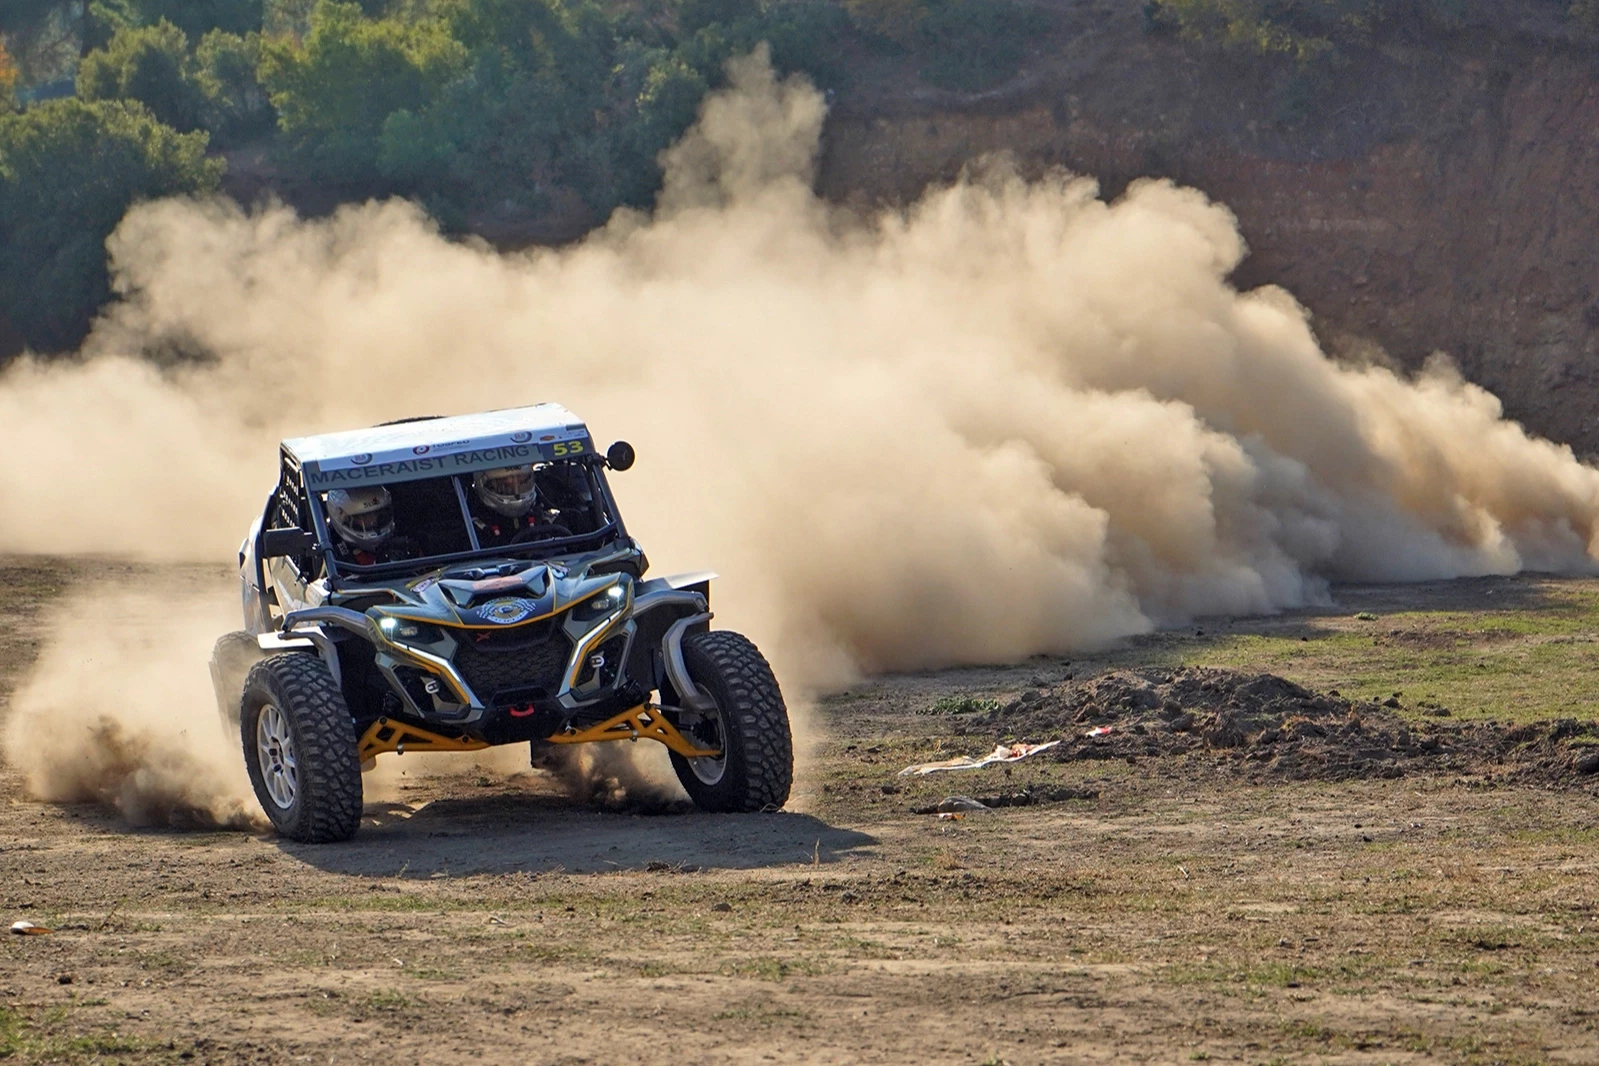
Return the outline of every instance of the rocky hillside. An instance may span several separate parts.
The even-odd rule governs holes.
[[[1196,186],[1235,210],[1252,252],[1236,279],[1241,286],[1282,283],[1311,308],[1328,346],[1350,357],[1372,357],[1374,345],[1411,369],[1441,349],[1470,377],[1502,396],[1508,414],[1585,455],[1599,454],[1599,251],[1599,44],[1574,34],[1560,5],[1543,0],[1508,2],[1485,24],[1418,39],[1395,37],[1348,55],[1333,77],[1306,94],[1287,64],[1205,49],[1150,30],[1140,0],[1058,0],[1060,35],[1039,45],[1024,71],[997,90],[970,96],[930,90],[890,59],[864,59],[857,76],[837,90],[821,180],[830,197],[871,201],[909,199],[929,181],[951,178],[967,160],[994,150],[1011,150],[1030,171],[1057,165],[1098,176],[1110,195],[1138,176],[1163,176]]]

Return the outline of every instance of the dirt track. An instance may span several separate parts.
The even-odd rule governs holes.
[[[1441,696],[1425,709],[1412,694],[1392,713],[1412,730],[1481,719],[1438,662],[1518,653],[1491,630],[1512,598],[1529,662],[1588,650],[1561,642],[1599,586],[1529,580],[1341,591],[1339,609],[1252,622],[1160,635],[1099,658],[879,679],[823,703],[826,734],[791,812],[761,817],[648,816],[592,810],[567,798],[547,775],[459,773],[412,782],[397,802],[369,805],[361,836],[350,846],[307,847],[249,834],[130,830],[99,808],[43,806],[25,799],[14,769],[0,770],[0,916],[55,925],[53,936],[0,938],[0,1061],[1019,1062],[1240,1060],[1245,1062],[1594,1061],[1599,1055],[1592,990],[1599,981],[1599,807],[1594,778],[1572,767],[1584,746],[1563,735],[1558,773],[1520,774],[1516,746],[1448,766],[1422,759],[1392,775],[1331,782],[1265,774],[1255,740],[1178,752],[1089,754],[1074,711],[1061,749],[1012,766],[912,779],[896,776],[905,764],[989,749],[1024,706],[1070,707],[1106,669],[1180,670],[1188,659],[1242,666],[1240,655],[1325,691],[1327,670],[1345,672],[1344,696],[1366,702],[1361,672],[1397,642]],[[30,656],[29,616],[71,577],[69,568],[1,566],[0,694],[12,688]],[[947,796],[1069,788],[1099,796],[946,820],[909,811]],[[1532,712],[1501,717],[1558,717],[1571,698],[1561,660],[1522,680]],[[1297,675],[1273,657],[1311,633]],[[1328,659],[1353,630],[1362,656]],[[1369,635],[1355,612],[1383,616]]]

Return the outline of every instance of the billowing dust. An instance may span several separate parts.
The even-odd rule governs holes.
[[[1227,280],[1246,252],[1231,212],[1194,190],[1150,180],[1105,203],[1092,180],[1059,172],[1031,182],[994,160],[906,208],[856,213],[822,202],[809,186],[826,115],[822,97],[804,81],[776,82],[760,54],[731,66],[732,87],[707,99],[699,124],[667,156],[666,188],[654,213],[621,212],[579,245],[507,255],[442,236],[416,206],[395,201],[346,207],[327,219],[303,220],[284,208],[164,200],[131,211],[110,242],[121,300],[72,362],[20,362],[0,379],[0,551],[107,551],[161,558],[220,558],[232,552],[272,479],[279,438],[413,416],[556,399],[582,413],[601,443],[624,436],[639,446],[638,466],[615,479],[630,524],[660,572],[714,566],[718,624],[745,630],[768,652],[792,696],[833,685],[864,671],[1001,660],[1091,647],[1195,615],[1261,612],[1326,600],[1329,579],[1386,580],[1594,568],[1599,472],[1502,418],[1499,402],[1437,359],[1419,379],[1328,360],[1294,298],[1273,286],[1240,293]],[[117,522],[81,522],[86,476],[97,512]]]
[[[116,809],[134,825],[181,825],[247,828],[265,825],[247,779],[236,734],[224,730],[216,710],[207,663],[216,634],[233,626],[230,601],[184,593],[166,594],[125,589],[92,588],[70,593],[46,614],[50,635],[33,670],[12,696],[0,739],[6,760],[22,772],[32,795],[55,802],[99,802]]]

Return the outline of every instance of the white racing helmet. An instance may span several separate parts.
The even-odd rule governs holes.
[[[533,507],[536,500],[535,472],[532,464],[517,465],[475,473],[473,480],[474,490],[485,506],[502,515],[514,518],[525,516]]]
[[[382,546],[393,535],[394,523],[391,493],[385,488],[378,486],[369,488],[335,489],[328,493],[326,500],[329,519],[336,532],[351,546],[371,550]]]

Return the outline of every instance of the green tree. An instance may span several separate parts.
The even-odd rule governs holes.
[[[279,116],[280,128],[294,146],[304,151],[312,165],[326,176],[358,185],[377,181],[381,136],[387,118],[397,111],[421,112],[436,100],[444,87],[466,66],[467,52],[440,20],[367,19],[358,4],[321,0],[311,15],[310,32],[303,41],[287,39],[263,42],[260,77]]]
[[[120,29],[104,49],[93,50],[80,64],[77,81],[78,95],[86,100],[132,99],[144,103],[159,120],[181,131],[192,131],[200,126],[202,95],[194,80],[193,63],[185,33],[170,22],[163,21],[153,26]]]
[[[211,30],[220,30],[242,36],[261,29],[263,20],[263,0],[119,0],[134,22],[146,25],[167,21],[181,28],[190,40],[198,40]]]
[[[42,351],[66,351],[81,343],[93,315],[109,296],[105,241],[130,206],[140,200],[172,195],[210,193],[217,188],[225,164],[206,158],[206,133],[182,134],[158,122],[148,109],[135,101],[56,100],[0,117],[0,248],[0,307],[32,348]]]
[[[718,24],[729,24],[748,18],[756,17],[761,13],[762,5],[759,0],[679,0],[677,7],[677,18],[680,31],[685,35],[691,35],[703,28]]]
[[[218,141],[234,140],[259,133],[271,127],[275,120],[273,110],[257,74],[261,53],[261,36],[255,33],[242,36],[213,29],[202,38],[194,53],[194,82],[202,99],[202,122]]]
[[[450,0],[438,9],[454,36],[469,52],[470,65],[427,108],[395,112],[385,121],[378,165],[385,176],[420,191],[480,206],[489,203],[534,208],[544,204],[548,188],[561,184],[580,189],[591,205],[610,206],[613,186],[606,132],[625,73],[618,74],[615,29],[598,7],[588,2],[564,3],[559,0]]]

